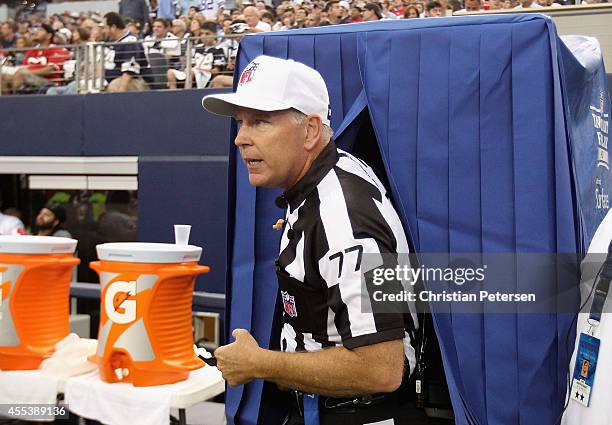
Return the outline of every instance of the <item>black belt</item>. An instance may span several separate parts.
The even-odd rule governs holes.
[[[348,413],[363,409],[367,409],[373,406],[386,402],[398,401],[397,393],[376,393],[374,394],[369,394],[352,397],[339,398],[322,396],[319,397],[319,408],[330,413],[334,412],[339,413]],[[303,398],[305,393],[297,390],[293,390],[293,400],[298,412],[300,416],[303,416]]]

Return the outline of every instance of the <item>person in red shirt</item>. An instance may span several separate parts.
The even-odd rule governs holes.
[[[39,88],[48,85],[58,85],[61,81],[63,77],[63,63],[70,58],[70,52],[63,48],[58,48],[51,44],[54,36],[55,32],[51,26],[47,24],[42,24],[36,31],[34,35],[34,40],[38,43],[37,48],[26,52],[22,65],[12,77],[12,84],[13,92],[17,92],[27,87]]]
[[[363,22],[362,12],[363,12],[362,8],[356,5],[352,5],[350,11],[350,22],[352,23],[356,23]]]
[[[399,18],[403,18],[405,10],[405,7],[402,0],[393,0],[392,7],[390,10],[390,12],[397,16]]]

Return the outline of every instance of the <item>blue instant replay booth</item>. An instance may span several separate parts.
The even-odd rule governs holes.
[[[612,182],[607,141],[610,103],[603,64],[594,44],[561,41],[550,18],[534,14],[387,21],[246,36],[242,41],[237,64],[237,73],[259,54],[295,59],[317,69],[325,79],[330,93],[334,137],[339,146],[375,163],[386,177],[396,206],[416,252],[453,252],[577,254],[576,268],[609,208]],[[457,424],[497,425],[554,424],[563,410],[567,388],[567,372],[575,338],[576,315],[569,311],[532,314],[462,314],[451,311],[432,314]],[[283,213],[273,204],[278,191],[251,188],[235,148],[230,154],[230,189],[228,310],[229,330],[239,327],[249,329],[263,347],[278,348],[280,311],[274,267],[280,236],[270,227]],[[258,381],[227,390],[226,407],[229,424],[280,424],[284,395],[272,385]],[[518,269],[512,279],[518,289],[533,286],[556,291],[557,279],[535,281]],[[568,296],[577,310],[580,301],[577,277]]]

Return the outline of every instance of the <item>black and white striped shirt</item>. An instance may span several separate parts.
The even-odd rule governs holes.
[[[408,254],[409,248],[400,220],[389,199],[384,187],[371,168],[360,160],[336,147],[332,140],[322,151],[304,177],[293,187],[277,199],[277,206],[286,209],[286,219],[276,266],[279,285],[284,308],[281,347],[283,351],[316,351],[327,347],[344,346],[348,349],[403,338],[405,355],[412,372],[415,365],[414,333],[417,321],[414,313],[377,313],[363,308],[362,285],[362,259],[364,255],[387,253],[397,259],[396,253]]]

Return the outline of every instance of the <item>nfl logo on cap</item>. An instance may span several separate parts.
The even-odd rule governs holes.
[[[241,85],[246,84],[252,81],[255,72],[259,64],[254,61],[249,64],[249,65],[243,72],[240,77],[239,84]]]
[[[262,55],[256,58],[248,64],[240,75],[235,93],[218,94],[205,96],[202,101],[203,106],[206,110],[221,115],[233,116],[239,107],[269,112],[294,109],[306,115],[314,115],[320,117],[322,124],[330,126],[329,96],[325,82],[319,72],[300,62]]]

